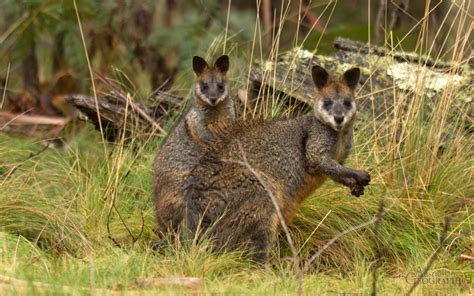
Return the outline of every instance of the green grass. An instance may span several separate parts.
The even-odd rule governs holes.
[[[159,252],[152,251],[148,244],[156,238],[151,195],[151,171],[153,159],[162,139],[158,137],[147,140],[131,138],[127,145],[103,145],[99,134],[90,127],[79,128],[71,135],[65,135],[67,144],[60,149],[49,148],[45,152],[25,161],[30,154],[41,150],[43,146],[34,140],[0,134],[0,294],[46,295],[61,294],[87,295],[92,294],[175,294],[196,293],[194,289],[172,286],[149,288],[136,284],[139,279],[177,276],[200,277],[205,284],[199,292],[206,294],[284,295],[297,293],[298,282],[291,260],[291,252],[283,234],[273,248],[267,266],[256,266],[238,253],[215,255],[206,250],[207,243],[180,245],[172,241]],[[378,292],[386,296],[405,293],[437,247],[445,216],[452,217],[447,240],[429,274],[414,293],[421,295],[454,294],[472,295],[473,264],[459,259],[465,248],[473,245],[473,166],[472,119],[467,116],[463,104],[448,87],[434,103],[424,94],[392,92],[398,103],[384,118],[376,120],[369,114],[361,114],[356,127],[355,146],[347,165],[369,171],[373,179],[362,198],[352,197],[346,188],[329,181],[304,202],[290,228],[300,259],[304,262],[331,239],[343,231],[370,220],[376,215],[380,200],[384,198],[387,211],[378,227],[371,225],[343,236],[322,253],[303,277],[303,293],[309,295],[370,294],[372,282],[372,269],[376,261],[377,245],[382,255],[378,276]],[[250,39],[243,54],[234,48],[228,51],[232,57],[232,83],[235,87],[233,93],[246,88],[249,60],[260,58],[262,40],[255,30],[255,52],[250,53]],[[291,115],[293,111],[270,93],[254,113],[268,118]],[[322,35],[340,35],[338,30],[313,35],[306,44],[297,43],[313,50]],[[213,41],[208,53],[217,53],[224,42],[237,43],[219,36]],[[456,64],[467,64],[463,58],[464,48],[455,47],[453,58]],[[190,71],[177,75],[176,90],[182,84],[189,85]],[[452,33],[458,44],[463,44],[463,34]],[[356,27],[351,34],[363,35],[362,27]],[[6,282],[2,275],[16,279],[13,284]],[[414,36],[408,35],[400,39],[411,43]],[[425,45],[421,34],[417,40],[417,46]],[[196,52],[194,44],[188,41],[189,48]],[[276,50],[267,59],[276,59]]]
[[[48,150],[29,160],[23,161],[32,152],[38,151],[43,147],[30,140],[0,135],[0,155],[2,175],[0,179],[0,275],[56,285],[48,288],[60,293],[67,289],[74,294],[89,294],[92,288],[134,292],[144,288],[135,283],[138,279],[150,277],[186,276],[203,278],[205,285],[201,292],[235,294],[294,294],[298,286],[290,259],[291,253],[283,235],[274,247],[267,267],[257,267],[237,253],[219,255],[207,253],[205,245],[180,246],[171,242],[161,253],[153,252],[149,246],[155,225],[151,197],[151,165],[161,138],[155,138],[139,145],[108,146],[105,153],[97,133],[89,127],[83,129],[62,148]],[[453,277],[465,284],[443,284],[423,283],[416,292],[423,294],[439,291],[469,294],[472,266],[457,259],[465,246],[472,244],[472,164],[472,144],[464,131],[462,121],[448,122],[438,130],[429,129],[438,115],[419,118],[421,112],[402,115],[418,123],[407,127],[407,137],[391,140],[392,130],[388,120],[374,123],[366,116],[359,119],[355,149],[347,165],[369,170],[374,179],[364,196],[358,199],[351,196],[346,189],[329,181],[304,203],[291,228],[301,259],[305,260],[326,242],[342,231],[372,219],[377,211],[380,200],[384,196],[388,211],[379,227],[379,235],[375,236],[373,225],[343,236],[324,252],[304,275],[303,290],[309,294],[354,293],[369,294],[371,287],[371,269],[375,261],[375,242],[379,243],[382,254],[378,285],[383,294],[401,293],[409,287],[415,273],[420,271],[437,246],[444,217],[448,214],[453,217],[448,239],[427,279]],[[431,142],[436,143],[436,136],[449,130],[452,136],[440,156],[433,158]],[[12,294],[45,293],[40,288],[24,285],[6,286]],[[168,294],[194,291],[172,286],[149,292]]]

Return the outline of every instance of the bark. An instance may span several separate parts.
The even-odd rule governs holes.
[[[374,46],[370,47],[361,42],[338,38],[334,42],[334,47],[339,50],[331,55],[316,55],[300,48],[296,48],[280,56],[275,64],[273,61],[259,61],[253,66],[250,78],[255,87],[254,93],[268,93],[261,88],[276,90],[280,97],[298,101],[310,106],[315,98],[315,90],[311,76],[311,67],[317,64],[323,66],[330,72],[339,75],[351,67],[359,67],[361,71],[361,77],[360,86],[357,92],[358,98],[358,109],[363,111],[372,110],[376,116],[388,113],[394,101],[394,88],[398,93],[403,92],[423,94],[435,100],[448,88],[459,98],[459,103],[468,102],[473,97],[472,68],[468,65],[461,66],[439,61],[435,61],[428,57],[419,56],[418,54],[393,51],[380,47]]]
[[[129,97],[122,93],[114,92],[109,95],[97,98],[97,104],[94,97],[80,94],[70,96],[65,99],[73,104],[84,116],[84,118],[92,122],[99,131],[100,128],[99,120],[104,130],[104,136],[111,141],[116,141],[123,131],[127,134],[134,134],[149,135],[152,133],[165,133],[161,125],[165,120],[169,118],[169,111],[180,106],[184,98],[158,91],[153,94],[153,99],[154,103],[147,106],[134,102],[133,98]]]

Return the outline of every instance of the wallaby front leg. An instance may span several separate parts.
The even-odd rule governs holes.
[[[207,128],[201,127],[199,128],[199,132],[201,136],[200,140],[205,144],[209,144],[213,142],[214,141],[214,137],[210,131]]]
[[[370,181],[370,175],[366,172],[353,169],[345,167],[334,160],[328,157],[320,158],[315,170],[324,175],[330,178],[336,182],[340,183],[350,188],[352,195],[357,196],[361,196],[364,192],[364,186],[368,185]]]

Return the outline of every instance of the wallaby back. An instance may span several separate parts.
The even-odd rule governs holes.
[[[369,178],[367,173],[343,167],[342,164],[346,158],[352,142],[352,125],[355,112],[350,108],[339,110],[339,104],[344,105],[344,100],[350,98],[351,106],[355,108],[353,100],[353,89],[345,79],[346,72],[341,81],[331,80],[323,68],[326,77],[321,81],[313,71],[317,95],[313,114],[294,119],[265,121],[257,120],[238,122],[226,131],[219,135],[217,140],[206,148],[206,152],[195,165],[185,183],[183,194],[186,202],[186,226],[195,235],[211,235],[217,250],[245,247],[251,252],[256,260],[265,260],[268,250],[275,238],[279,223],[276,212],[268,193],[252,172],[242,162],[244,153],[249,165],[263,176],[265,182],[271,189],[283,214],[286,221],[290,222],[298,206],[329,177],[351,188],[354,195],[363,194],[363,187],[368,184]],[[332,106],[319,107],[322,101],[330,99]],[[343,120],[331,121],[329,116],[345,116]],[[320,115],[325,115],[327,120],[321,120]]]

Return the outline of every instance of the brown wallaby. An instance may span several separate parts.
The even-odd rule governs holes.
[[[316,97],[313,114],[293,119],[269,121],[255,120],[237,122],[230,128],[218,134],[215,142],[207,147],[207,152],[199,159],[185,183],[183,193],[186,203],[186,224],[192,235],[209,235],[216,250],[233,249],[243,247],[250,251],[256,260],[264,261],[277,233],[279,222],[275,208],[268,193],[252,172],[242,162],[244,152],[250,166],[260,173],[268,187],[272,190],[286,222],[290,222],[298,206],[328,178],[349,187],[353,195],[360,196],[370,181],[369,173],[349,168],[342,165],[352,147],[352,133],[356,110],[354,99],[354,90],[359,80],[360,72],[358,68],[350,69],[343,74],[340,80],[333,80],[323,68],[315,65],[312,69],[312,75],[316,88]]]
[[[204,146],[213,141],[213,134],[216,129],[222,130],[235,119],[233,103],[229,95],[229,85],[227,74],[229,67],[229,56],[223,55],[217,59],[214,65],[210,67],[205,60],[197,56],[193,57],[193,67],[196,77],[193,87],[191,105],[184,117],[172,130],[157,154],[154,165],[153,185],[155,210],[157,222],[157,231],[159,235],[175,230],[182,220],[184,212],[184,206],[181,194],[181,187],[190,170],[194,165]]]

